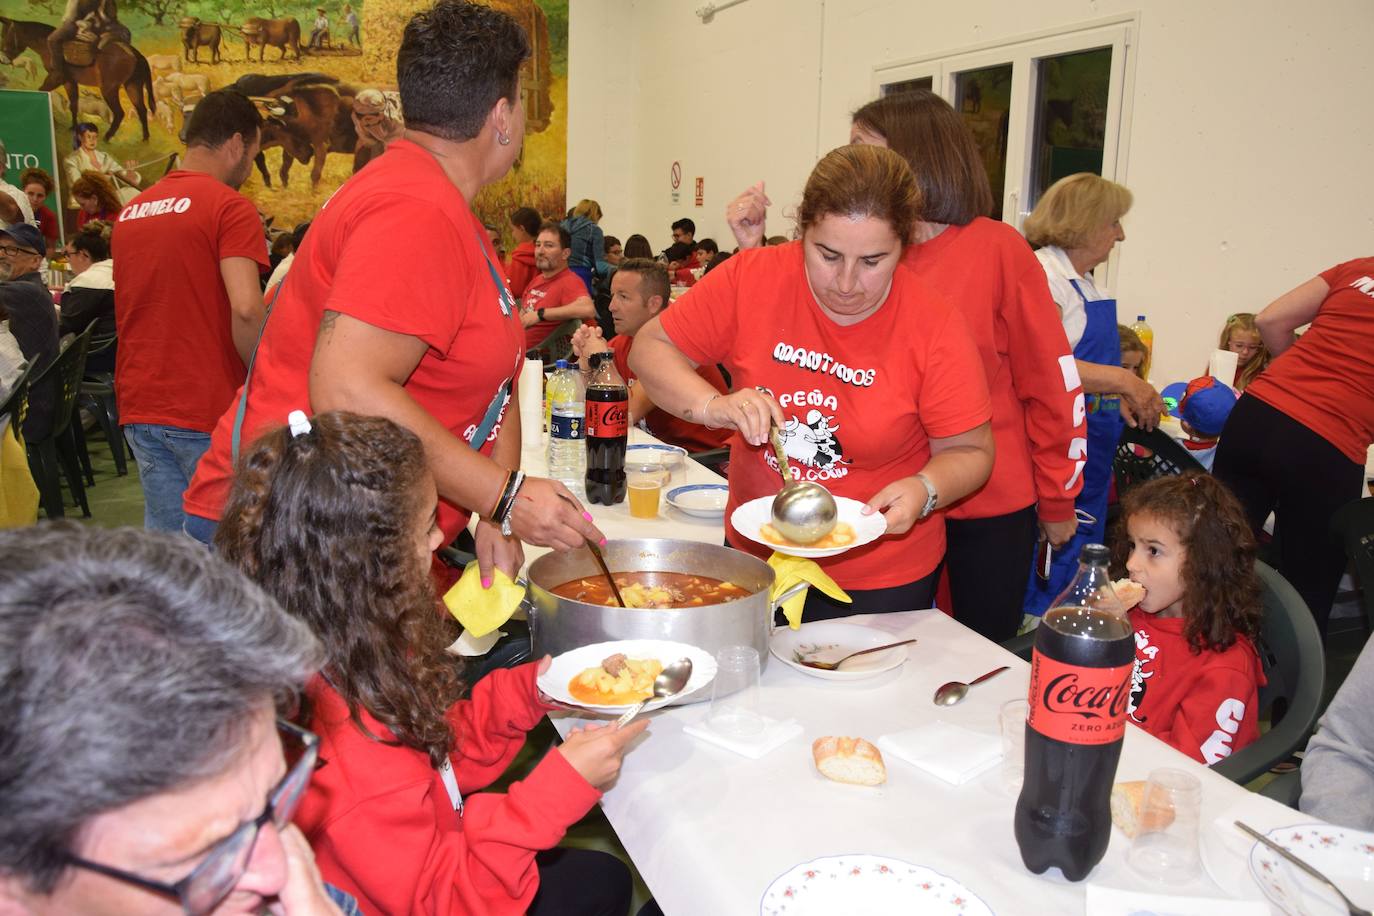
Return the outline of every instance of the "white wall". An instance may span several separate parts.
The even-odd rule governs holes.
[[[707,0],[571,0],[568,197],[595,197],[607,212],[602,227],[620,237],[643,231],[657,250],[668,245],[668,223],[685,214],[698,222],[698,236],[730,241],[722,214],[726,201],[752,181],[766,180],[774,205],[770,231],[779,231],[818,155],[847,140],[848,113],[872,96],[873,67],[1138,11],[1140,16],[1127,172],[1118,178],[1135,192],[1115,288],[1125,321],[1144,311],[1156,330],[1156,382],[1185,379],[1201,372],[1226,314],[1254,310],[1339,260],[1374,253],[1374,5],[1366,0],[1199,2],[1195,0],[972,0],[939,4],[906,0],[749,0],[703,25],[693,12]],[[670,205],[669,168],[675,159],[683,164],[682,203]],[[705,206],[694,208],[692,179],[705,177]]]

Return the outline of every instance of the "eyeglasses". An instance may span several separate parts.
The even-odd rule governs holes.
[[[264,809],[259,816],[243,823],[230,835],[212,846],[205,858],[184,878],[172,885],[146,878],[109,866],[89,861],[69,853],[66,857],[68,863],[179,900],[186,916],[203,916],[214,910],[235,887],[246,871],[261,828],[270,820],[279,831],[287,826],[304,792],[317,763],[319,740],[316,735],[284,720],[278,719],[276,725],[280,731],[299,740],[305,746],[302,755],[269,795]]]
[[[9,257],[14,257],[21,254],[36,255],[39,253],[31,250],[14,246],[10,246],[0,245],[0,254]]]

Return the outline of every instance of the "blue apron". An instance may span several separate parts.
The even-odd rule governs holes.
[[[1049,578],[1044,581],[1031,569],[1023,607],[1025,614],[1042,616],[1052,600],[1067,587],[1077,572],[1079,556],[1084,543],[1105,543],[1107,509],[1114,457],[1124,422],[1120,415],[1117,395],[1086,395],[1087,458],[1081,491],[1075,502],[1080,521],[1074,537],[1054,553]],[[1115,366],[1121,365],[1120,340],[1115,299],[1088,300],[1078,282],[1070,280],[1084,304],[1087,318],[1083,334],[1073,352],[1075,359],[1092,363]],[[1091,525],[1082,519],[1085,514],[1093,519]]]

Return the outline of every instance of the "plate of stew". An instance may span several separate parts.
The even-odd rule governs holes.
[[[772,526],[772,504],[775,496],[765,496],[740,504],[731,515],[730,524],[742,535],[779,553],[808,558],[822,558],[836,555],[872,542],[885,533],[887,528],[885,517],[879,511],[869,515],[862,514],[863,502],[836,495],[837,521],[835,529],[819,541],[810,545],[802,545],[786,540]]]
[[[544,694],[561,703],[601,713],[620,714],[651,694],[653,681],[662,668],[684,657],[691,658],[693,665],[691,676],[682,691],[674,697],[649,701],[644,708],[646,712],[677,702],[710,684],[717,667],[713,655],[700,647],[668,640],[619,640],[588,645],[564,653],[552,659],[549,669],[537,677],[537,685]]]

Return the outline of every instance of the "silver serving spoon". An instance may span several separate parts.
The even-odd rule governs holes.
[[[651,699],[662,699],[674,696],[684,688],[691,676],[693,665],[690,658],[683,657],[665,667],[654,681],[652,697],[639,701],[615,721],[615,728],[623,727],[633,719]]]
[[[951,706],[962,701],[971,687],[986,681],[1009,669],[1006,665],[993,670],[967,683],[956,681],[951,681],[940,686],[936,691],[933,698],[936,705]]]
[[[773,501],[771,509],[772,524],[782,536],[795,543],[805,545],[818,541],[834,529],[837,519],[837,505],[829,491],[818,483],[797,481],[792,477],[782,441],[781,433],[776,424],[771,424],[770,437],[784,485]]]

